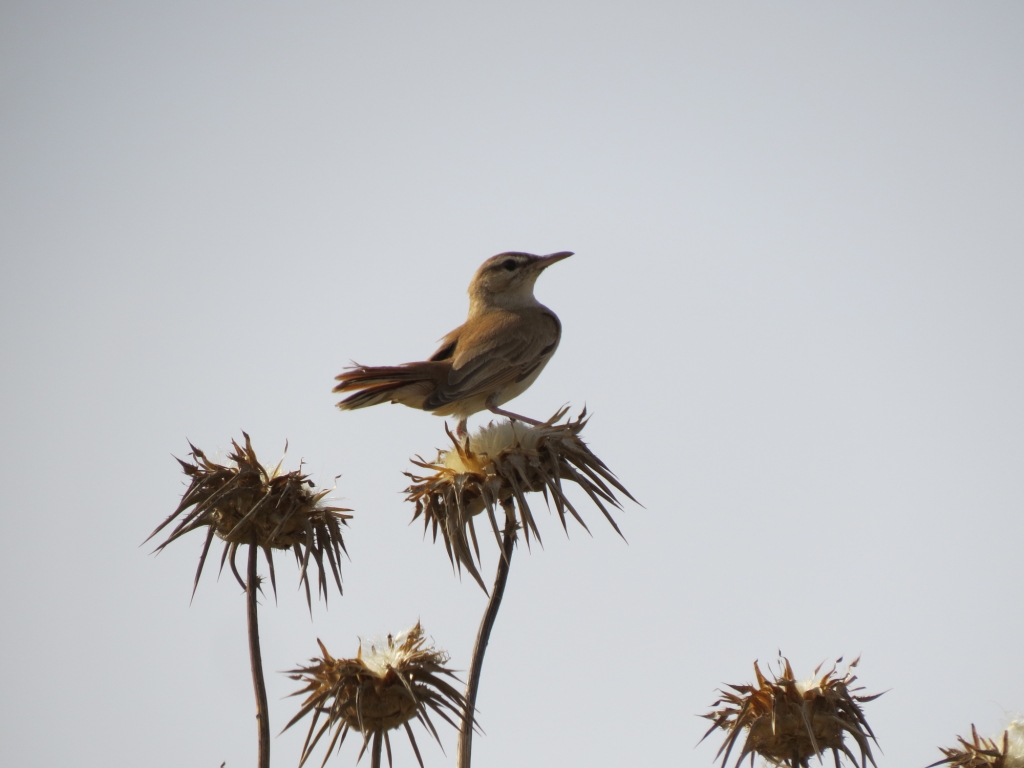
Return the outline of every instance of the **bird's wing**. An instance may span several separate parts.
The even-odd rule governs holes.
[[[452,367],[447,380],[428,399],[430,409],[489,391],[498,391],[508,385],[529,375],[553,349],[559,340],[560,326],[556,317],[547,310],[534,315],[527,315],[511,312],[496,312],[479,319],[467,328],[463,326],[452,356]]]
[[[427,361],[434,361],[447,360],[452,358],[454,354],[464,329],[466,325],[462,325],[453,330],[440,340],[440,345],[438,349]]]

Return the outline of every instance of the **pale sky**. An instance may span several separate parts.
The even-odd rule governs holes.
[[[442,545],[425,540],[402,493],[409,458],[446,445],[442,419],[395,405],[342,414],[333,407],[332,378],[350,363],[391,364],[424,358],[466,314],[465,288],[478,263],[500,251],[577,252],[542,275],[536,293],[563,320],[562,346],[535,385],[508,408],[544,419],[564,403],[594,414],[583,436],[640,501],[617,515],[628,545],[584,502],[592,537],[536,507],[545,547],[518,551],[483,671],[475,766],[712,766],[719,735],[695,748],[719,685],[751,681],[753,661],[787,655],[802,678],[820,662],[862,654],[859,677],[869,693],[889,691],[864,709],[879,739],[878,766],[926,766],[973,723],[993,734],[1024,704],[1022,557],[1024,517],[1024,6],[1018,3],[594,3],[29,3],[0,4],[0,481],[4,490],[0,555],[0,765],[232,768],[254,764],[256,744],[242,594],[233,579],[210,568],[188,602],[203,535],[195,532],[156,557],[139,544],[179,501],[189,440],[212,453],[247,430],[265,461],[304,466],[356,515],[346,534],[345,593],[307,614],[294,567],[278,565],[279,602],[264,601],[260,622],[275,735],[298,708],[284,671],[314,655],[318,636],[336,656],[354,653],[360,638],[400,631],[418,621],[464,671],[485,599],[471,579],[454,576]],[[297,766],[302,728],[273,739],[273,765]],[[447,757],[419,731],[426,766],[453,765],[455,732],[442,729]],[[493,578],[497,546],[483,538],[485,579]],[[354,765],[358,745],[349,742],[328,765]],[[414,766],[413,753],[396,738],[396,767]]]

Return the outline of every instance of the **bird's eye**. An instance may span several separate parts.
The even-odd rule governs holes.
[[[514,271],[518,267],[518,263],[512,259],[506,259],[502,264],[503,268],[508,271]]]

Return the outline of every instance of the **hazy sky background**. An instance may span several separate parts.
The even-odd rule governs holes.
[[[821,661],[861,654],[860,681],[885,695],[865,708],[880,742],[878,766],[925,766],[973,722],[990,734],[1024,706],[1024,471],[1024,6],[1018,3],[607,3],[593,1],[492,3],[3,3],[0,7],[0,481],[4,490],[0,552],[0,763],[6,766],[250,766],[256,759],[243,597],[233,579],[208,570],[190,607],[191,582],[203,537],[196,532],[155,558],[141,542],[179,501],[187,440],[212,451],[248,430],[261,457],[305,467],[357,513],[346,536],[345,594],[308,614],[287,561],[278,568],[279,600],[260,610],[274,734],[298,708],[283,671],[313,656],[319,636],[336,655],[355,652],[358,638],[404,629],[418,620],[463,670],[486,598],[471,580],[454,577],[442,546],[424,540],[401,493],[409,457],[446,445],[441,419],[393,405],[345,414],[333,409],[332,379],[351,359],[374,365],[421,359],[465,316],[467,282],[482,259],[504,250],[577,252],[541,277],[537,296],[563,318],[562,347],[535,386],[508,407],[544,418],[565,402],[594,413],[584,436],[642,503],[618,515],[628,546],[587,506],[593,537],[540,514],[545,547],[517,553],[483,674],[477,766],[712,766],[718,735],[695,748],[718,685],[752,679],[751,662],[788,654],[802,677]],[[302,728],[273,741],[274,766],[297,765]],[[443,730],[448,759],[419,731],[427,766],[452,765],[455,732]],[[354,765],[356,746],[348,743],[332,765]],[[498,548],[482,539],[489,582]],[[410,749],[397,745],[396,766],[414,765]]]

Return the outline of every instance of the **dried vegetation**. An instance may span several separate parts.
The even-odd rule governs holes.
[[[193,584],[194,594],[214,536],[225,541],[220,567],[227,561],[238,582],[245,588],[245,583],[238,571],[235,560],[239,545],[255,544],[263,550],[276,594],[273,550],[292,550],[301,568],[300,581],[305,587],[307,602],[311,609],[311,597],[307,571],[311,555],[319,568],[318,591],[326,601],[327,581],[324,558],[328,560],[337,588],[341,592],[340,558],[345,549],[340,527],[351,517],[348,509],[324,505],[322,501],[331,490],[316,490],[314,484],[300,471],[282,473],[280,463],[270,471],[259,462],[248,435],[243,432],[244,447],[233,440],[228,465],[217,464],[190,443],[192,462],[177,459],[191,481],[177,509],[149,535],[148,541],[177,518],[181,518],[166,540],[157,547],[157,552],[187,533],[206,526],[208,531]]]
[[[467,570],[482,588],[486,589],[477,568],[480,556],[474,518],[485,510],[496,539],[501,547],[501,530],[496,515],[496,507],[514,508],[508,502],[514,499],[528,546],[532,536],[541,541],[535,517],[526,497],[530,492],[541,492],[548,504],[553,503],[563,528],[567,532],[567,513],[589,532],[579,512],[564,492],[563,481],[572,481],[588,495],[617,533],[622,535],[608,507],[622,509],[614,490],[634,501],[632,496],[609,469],[579,437],[587,421],[585,409],[578,418],[559,423],[567,411],[564,407],[546,422],[536,426],[506,421],[487,425],[462,444],[449,432],[454,447],[439,453],[436,461],[413,460],[413,465],[431,472],[424,475],[406,473],[413,483],[406,491],[408,500],[415,504],[414,520],[423,517],[425,531],[430,529],[435,540],[440,531],[453,566]]]
[[[721,757],[723,768],[741,735],[746,733],[736,766],[748,755],[763,757],[770,765],[808,768],[812,757],[820,758],[824,752],[831,751],[838,767],[841,753],[857,765],[875,764],[869,744],[875,737],[864,716],[861,705],[882,695],[853,695],[862,688],[851,688],[856,678],[851,672],[859,660],[851,661],[844,676],[838,675],[834,666],[819,677],[820,665],[808,681],[796,681],[788,659],[781,658],[781,672],[769,681],[754,662],[755,685],[729,685],[704,717],[714,722],[704,737],[719,728],[728,733],[716,756]],[[852,738],[861,753],[859,761],[844,741],[846,734]]]
[[[417,718],[440,745],[440,738],[430,716],[431,711],[454,727],[462,720],[466,706],[465,697],[447,681],[457,677],[447,669],[448,655],[429,644],[419,623],[415,627],[395,638],[388,636],[386,643],[366,650],[361,646],[355,658],[335,659],[318,639],[322,656],[312,659],[310,665],[289,671],[291,678],[306,684],[295,695],[306,695],[301,708],[288,724],[286,730],[308,714],[314,713],[302,750],[301,768],[325,733],[333,731],[322,766],[336,748],[340,748],[349,732],[356,731],[363,737],[360,759],[373,740],[374,750],[379,756],[381,740],[386,746],[389,764],[391,760],[391,747],[388,732],[403,726],[421,767],[423,762],[409,721]]]

